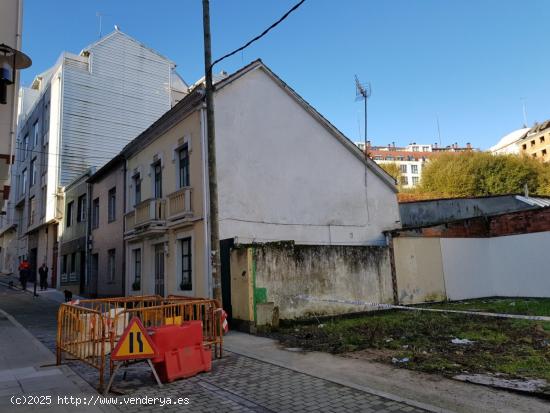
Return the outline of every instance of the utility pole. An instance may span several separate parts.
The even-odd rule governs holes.
[[[209,11],[209,0],[203,0],[203,17],[204,51],[205,74],[206,90],[207,139],[208,143],[208,172],[210,211],[209,223],[210,227],[210,238],[212,278],[212,294],[213,298],[221,302],[222,301],[221,288],[221,270],[219,248],[218,196],[217,187],[216,155],[215,136],[214,108],[213,89],[211,47],[210,20]]]

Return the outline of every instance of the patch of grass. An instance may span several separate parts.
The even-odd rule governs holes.
[[[488,298],[449,302],[420,305],[423,307],[456,310],[479,311],[508,314],[516,314],[538,316],[550,316],[550,298],[502,298],[496,297],[494,298]]]
[[[472,315],[407,311],[392,311],[381,313],[376,313],[350,319],[328,319],[321,326],[317,323],[293,325],[274,333],[286,347],[299,347],[310,350],[338,353],[369,349],[369,354],[379,355],[378,361],[391,363],[393,358],[402,359],[406,356],[410,360],[405,363],[396,363],[397,366],[449,376],[465,372],[472,373],[503,373],[511,377],[545,378],[550,382],[550,330],[546,324],[537,321],[494,318]],[[450,343],[453,338],[469,339],[475,342],[470,345],[458,345]]]

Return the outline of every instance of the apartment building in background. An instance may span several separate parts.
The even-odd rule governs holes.
[[[64,275],[56,268],[61,264],[59,240],[64,226],[59,226],[66,212],[63,189],[92,167],[102,167],[129,142],[187,94],[187,86],[175,70],[175,63],[117,29],[76,54],[64,52],[50,69],[35,77],[31,85],[21,89],[19,97],[17,143],[12,179],[14,187],[9,197],[14,207],[13,217],[2,222],[4,228],[16,228],[16,239],[10,261],[6,263],[6,271],[15,271],[19,258],[28,257],[34,270],[39,262],[46,262],[53,274]],[[76,278],[69,273],[62,283],[76,287],[82,285],[81,272]]]
[[[444,152],[461,152],[473,150],[470,143],[467,143],[465,147],[461,147],[456,143],[448,146],[442,147],[436,143],[432,144],[418,144],[414,142],[404,147],[396,147],[394,143],[383,146],[371,146],[368,141],[366,147],[368,156],[378,164],[383,164],[394,163],[400,168],[400,186],[404,188],[411,188],[419,184],[423,168],[430,158]],[[365,146],[363,143],[355,143],[362,151]]]
[[[540,160],[543,162],[550,162],[550,120],[546,121],[541,123],[537,123],[531,128],[526,133],[518,144],[521,154],[524,154]]]
[[[500,139],[496,144],[489,148],[489,152],[495,155],[509,155],[511,154],[516,155],[520,154],[520,150],[521,142],[525,137],[530,130],[530,128],[525,127],[513,131],[507,134]]]

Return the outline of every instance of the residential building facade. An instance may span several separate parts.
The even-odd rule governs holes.
[[[210,296],[207,274],[208,259],[205,244],[207,237],[205,222],[204,180],[205,166],[203,150],[204,128],[203,90],[198,88],[172,109],[122,151],[126,159],[126,205],[124,238],[126,250],[126,290],[128,294],[151,295],[180,294],[194,296]]]
[[[543,162],[550,162],[550,120],[544,122],[535,124],[525,135],[519,143],[520,153],[533,157],[542,161]]]
[[[86,294],[86,262],[88,246],[88,233],[89,203],[88,205],[89,194],[87,180],[91,174],[90,170],[76,179],[69,185],[63,189],[64,208],[62,225],[59,231],[59,255],[60,259],[59,272],[60,289],[69,290],[76,294]],[[34,250],[30,249],[31,268],[33,264]],[[37,265],[41,265],[40,261]]]
[[[231,280],[229,254],[232,244],[293,240],[296,244],[346,246],[385,245],[384,230],[400,227],[395,181],[378,166],[259,60],[216,82],[215,93],[219,219],[224,303],[231,302],[230,288]],[[126,207],[124,236],[126,251],[126,287],[128,294],[174,294],[210,296],[212,291],[211,260],[208,231],[208,194],[206,118],[203,87],[199,84],[180,102],[126,147],[121,153],[126,159]]]
[[[125,270],[125,261],[123,235],[124,229],[124,218],[125,164],[122,156],[117,156],[96,172],[88,179],[89,193],[89,215],[88,228],[89,238],[87,264],[88,275],[86,285],[86,293],[92,297],[125,296],[124,274]]]
[[[57,248],[57,235],[62,230],[58,226],[63,218],[63,189],[91,167],[101,167],[126,144],[154,121],[187,93],[187,86],[174,70],[176,64],[122,32],[117,30],[82,50],[79,54],[63,53],[53,67],[36,77],[30,87],[22,89],[20,96],[16,163],[12,173],[17,183],[17,190],[13,191],[14,215],[12,222],[6,222],[7,226],[17,225],[16,259],[11,264],[11,271],[15,271],[18,258],[29,255],[32,246],[38,244],[38,261],[45,261],[50,268],[58,269],[60,257]]]

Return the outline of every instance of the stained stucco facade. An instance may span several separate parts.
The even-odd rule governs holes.
[[[102,297],[109,296],[125,296],[124,278],[125,260],[123,236],[124,224],[124,184],[125,163],[120,157],[116,157],[88,179],[89,195],[89,250],[87,261],[87,293],[92,296]]]

